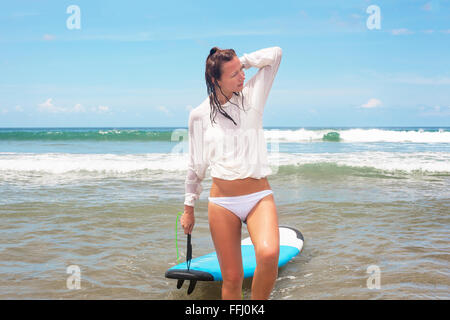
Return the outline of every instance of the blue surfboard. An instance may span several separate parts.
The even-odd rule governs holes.
[[[197,281],[221,281],[222,277],[216,251],[206,255],[192,259],[188,268],[187,261],[172,267],[165,272],[165,277],[179,280],[177,286],[179,289],[185,279],[191,281],[188,291],[188,295],[192,292]],[[294,257],[300,253],[303,247],[304,239],[302,234],[298,230],[291,227],[283,226],[279,226],[280,242],[280,249],[278,265],[279,267],[283,266]],[[255,251],[250,236],[241,241],[241,248],[244,274],[244,278],[252,277],[256,267]]]

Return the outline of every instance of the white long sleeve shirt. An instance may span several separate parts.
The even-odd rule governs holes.
[[[217,111],[214,119],[215,123],[211,124],[210,115],[210,102],[208,97],[197,107],[191,110],[189,118],[189,159],[187,175],[185,181],[185,205],[193,206],[203,190],[202,184],[207,168],[211,167],[211,176],[227,180],[243,179],[249,177],[259,179],[270,175],[272,171],[268,163],[267,150],[262,124],[263,110],[281,61],[282,51],[280,47],[272,47],[259,50],[249,54],[245,54],[239,58],[245,69],[252,67],[259,68],[258,72],[245,84],[241,92],[244,97],[244,104],[242,108],[242,96],[233,95],[231,99],[221,107],[234,119],[237,125]]]

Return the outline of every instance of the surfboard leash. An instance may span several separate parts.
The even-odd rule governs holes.
[[[192,249],[191,238],[191,234],[188,234],[187,237],[187,251],[186,256],[187,270],[189,271],[192,258]]]
[[[192,249],[191,238],[191,234],[188,234],[187,237],[187,247],[186,260],[188,271],[190,268],[190,264],[192,257]],[[179,218],[183,213],[182,212],[178,212],[176,221],[175,232],[175,241],[177,257],[176,261],[178,265],[180,259],[179,257],[178,240],[177,236],[178,232],[178,226],[177,226]]]
[[[189,272],[192,258],[192,249],[191,238],[191,234],[188,234],[187,237],[187,251],[186,256],[187,272]],[[198,280],[190,280],[189,286],[187,292],[188,295],[192,293],[195,288],[197,281]]]
[[[189,272],[192,258],[192,251],[191,234],[187,234],[187,247],[186,258],[187,272]],[[178,239],[177,235],[178,231],[178,223],[179,217],[183,214],[182,212],[178,212],[176,221],[175,232],[175,237],[177,256],[177,263],[178,265],[180,259],[179,258]],[[192,293],[196,285],[197,281],[198,280],[190,280],[190,283],[187,291],[188,295]],[[179,289],[182,287],[184,280],[180,278],[177,282],[177,288]]]

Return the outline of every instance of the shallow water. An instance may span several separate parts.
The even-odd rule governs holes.
[[[149,145],[132,142],[68,142],[74,149],[58,146],[61,142],[26,140],[19,143],[33,144],[34,151],[30,152],[9,140],[0,142],[0,299],[220,299],[220,283],[199,282],[192,295],[186,296],[187,284],[180,290],[176,290],[176,281],[164,277],[165,271],[176,263],[175,226],[177,212],[183,209],[185,158],[163,152],[169,145],[158,141],[150,145],[154,153],[143,152]],[[291,152],[280,151],[278,166],[269,181],[274,193],[280,224],[295,227],[301,231],[305,239],[303,251],[280,270],[271,299],[450,299],[450,158],[448,150],[450,143],[433,141],[428,144],[401,142],[311,143],[286,144]],[[196,224],[193,235],[193,257],[213,251],[207,220],[207,201],[211,179],[208,174],[203,183],[204,190],[196,206]],[[73,264],[80,269],[80,289],[69,289],[73,283],[67,270]],[[184,261],[185,237],[182,230],[178,227],[179,251]],[[379,270],[379,288],[369,288],[373,283],[373,266]],[[244,281],[244,298],[250,298],[251,278]],[[244,225],[242,237],[249,235]],[[271,153],[271,162],[277,154]]]
[[[305,181],[296,185],[296,193],[287,192],[284,179],[270,179],[274,191],[280,224],[298,228],[306,238],[303,252],[281,269],[272,295],[272,299],[371,299],[450,298],[449,264],[450,198],[433,197],[432,188],[450,187],[449,177],[437,179],[436,185],[428,184],[429,196],[420,189],[422,185],[415,181],[394,180],[389,183],[384,179],[355,178],[360,183],[352,183],[348,177],[341,181],[323,180],[322,184]],[[3,299],[29,298],[140,299],[220,299],[220,283],[199,283],[193,294],[187,297],[185,290],[177,290],[175,281],[163,277],[165,270],[176,262],[175,235],[175,217],[180,204],[154,200],[128,201],[110,194],[108,199],[95,200],[95,195],[106,191],[86,188],[74,201],[59,201],[61,192],[78,193],[80,188],[67,186],[58,191],[55,187],[39,191],[49,195],[45,202],[29,201],[1,206],[1,235],[0,292]],[[194,257],[214,250],[207,225],[206,201],[200,201],[196,211],[196,224],[193,236]],[[66,270],[72,264],[80,267],[81,290],[69,290],[66,283],[68,276]],[[377,265],[380,271],[380,289],[367,289],[367,267]],[[181,257],[184,257],[184,236],[180,229],[178,234]],[[244,282],[244,298],[250,298],[251,279]],[[110,181],[112,191],[118,182]],[[122,182],[123,189],[129,190],[127,184]],[[243,237],[248,234],[243,226]],[[397,190],[402,185],[405,192]],[[326,185],[321,191],[319,185]]]

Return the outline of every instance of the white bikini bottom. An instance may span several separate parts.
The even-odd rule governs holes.
[[[212,202],[229,210],[232,212],[244,222],[246,222],[247,217],[250,212],[259,201],[263,198],[268,195],[273,194],[273,190],[263,190],[258,192],[240,196],[226,197],[208,197],[209,201]]]

